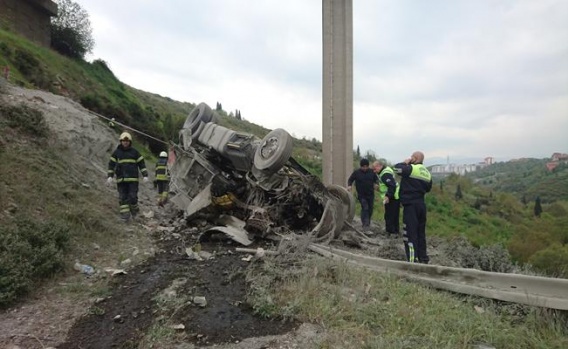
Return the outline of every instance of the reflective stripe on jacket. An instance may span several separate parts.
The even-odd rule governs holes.
[[[400,184],[400,200],[403,205],[424,200],[424,195],[432,189],[432,180],[431,175],[427,168],[422,164],[413,164],[399,163],[395,165],[396,173],[402,177]]]
[[[167,158],[159,158],[156,164],[155,169],[155,179],[159,181],[168,181],[169,179],[167,165]]]
[[[116,176],[117,180],[117,183],[124,182],[138,182],[139,178],[139,170],[145,178],[148,175],[144,160],[140,153],[135,148],[131,147],[125,148],[121,145],[119,145],[110,158],[108,166],[108,177]]]

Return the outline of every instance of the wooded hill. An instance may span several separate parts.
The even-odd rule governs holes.
[[[568,164],[564,163],[560,163],[554,170],[549,171],[546,166],[550,159],[536,159],[528,158],[511,161],[495,163],[478,171],[468,173],[466,176],[478,184],[493,191],[507,192],[513,195],[525,203],[534,202],[536,197],[540,197],[543,203],[551,203],[560,200],[568,200]]]

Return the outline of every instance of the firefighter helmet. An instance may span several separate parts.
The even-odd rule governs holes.
[[[121,141],[124,140],[132,141],[132,136],[127,132],[123,132],[120,136],[120,138],[119,138]]]
[[[159,155],[159,157],[168,157],[168,154],[164,151],[162,151]]]

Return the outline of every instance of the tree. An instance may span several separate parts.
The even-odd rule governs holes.
[[[458,200],[462,199],[463,195],[461,189],[461,185],[459,184],[458,183],[455,195],[455,199]]]
[[[219,111],[223,110],[222,109],[222,104],[219,102],[217,102],[216,106],[216,110]]]
[[[442,194],[444,191],[444,182],[442,179],[440,182],[440,190]]]
[[[360,158],[361,156],[360,148],[358,144],[357,147],[356,152],[357,158]]]
[[[541,213],[543,212],[541,204],[541,200],[539,196],[537,196],[535,200],[534,213],[534,214],[536,217],[540,217]]]
[[[88,13],[77,3],[71,0],[58,0],[58,17],[52,17],[50,28],[51,30],[51,46],[57,51],[64,55],[74,58],[79,58],[83,59],[86,54],[92,52],[94,45],[94,40],[92,36],[92,31]]]
[[[236,112],[235,116],[237,120],[242,120],[242,119],[241,115],[240,110],[236,110]]]

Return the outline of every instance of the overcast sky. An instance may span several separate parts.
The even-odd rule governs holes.
[[[500,160],[522,157],[548,157],[554,152],[568,152],[568,0],[353,0],[354,48],[354,147],[360,146],[361,151],[371,150],[393,162],[405,159],[413,150],[423,150],[427,157],[478,158],[492,156]],[[322,139],[322,15],[321,0],[75,0],[89,13],[96,45],[89,59],[100,58],[106,61],[120,80],[136,88],[192,103],[205,102],[214,107],[219,100],[226,111],[240,110],[243,118],[271,129],[282,127],[295,136]]]

